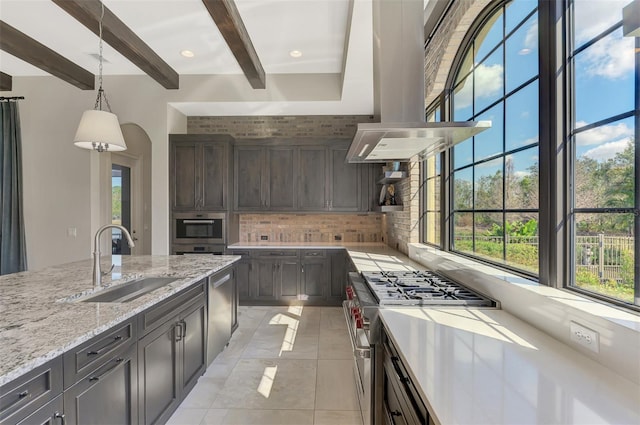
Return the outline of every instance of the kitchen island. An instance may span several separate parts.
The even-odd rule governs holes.
[[[103,278],[103,286],[108,287],[143,276],[174,277],[176,281],[126,303],[100,303],[78,302],[77,298],[94,292],[92,282],[92,260],[86,260],[51,267],[35,272],[23,272],[0,277],[0,342],[0,385],[3,385],[126,320],[172,296],[187,289],[203,279],[229,266],[240,258],[235,256],[125,256],[112,258],[117,265],[110,274]],[[106,264],[111,258],[103,256],[102,263]]]

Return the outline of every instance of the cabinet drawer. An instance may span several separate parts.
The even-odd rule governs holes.
[[[285,257],[292,258],[290,257],[298,258],[298,250],[258,250],[254,256],[258,258],[281,258]]]
[[[203,302],[205,300],[206,288],[206,279],[203,279],[191,288],[181,292],[169,299],[143,312],[139,315],[140,325],[139,323],[141,336],[146,334],[151,331],[193,304],[199,301]]]
[[[301,251],[301,257],[306,258],[325,257],[327,251],[323,250],[303,250]]]
[[[243,259],[249,257],[251,253],[251,251],[247,250],[231,250],[230,253],[232,255],[238,255],[243,257]]]
[[[16,423],[42,406],[43,406],[57,395],[61,393],[63,389],[63,380],[62,373],[63,369],[62,356],[57,358],[33,370],[13,381],[0,387],[0,421],[2,424],[9,423]]]
[[[137,328],[134,318],[122,324],[118,325],[83,344],[69,351],[64,354],[64,372],[65,370],[64,384],[65,390],[99,366],[98,365],[102,364],[105,358],[114,354],[122,350],[133,342],[137,341]]]

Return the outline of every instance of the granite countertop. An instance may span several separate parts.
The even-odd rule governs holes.
[[[0,360],[0,386],[41,365],[74,347],[180,291],[240,259],[240,256],[213,256],[195,255],[188,256],[114,256],[113,260],[117,265],[111,273],[103,278],[103,286],[112,286],[140,277],[148,276],[161,277],[176,277],[176,281],[129,302],[123,303],[91,303],[72,301],[80,294],[85,295],[94,291],[92,281],[92,260],[87,260],[55,266],[35,272],[24,272],[0,276]],[[113,258],[103,256],[102,265],[106,267]]]
[[[504,424],[523,423],[546,424],[640,424],[640,386],[615,373],[580,353],[504,311],[489,309],[390,307],[380,309],[380,316],[400,354],[425,403],[439,424]]]

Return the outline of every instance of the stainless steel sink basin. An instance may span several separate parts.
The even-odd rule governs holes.
[[[177,280],[177,278],[167,277],[145,277],[102,290],[94,294],[87,296],[77,301],[84,302],[120,303],[130,301]]]

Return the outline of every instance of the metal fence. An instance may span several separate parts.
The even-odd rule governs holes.
[[[575,245],[575,263],[576,271],[585,270],[594,274],[602,281],[614,280],[620,282],[622,278],[623,267],[627,265],[633,269],[634,236],[621,236],[598,234],[599,235],[576,236]],[[527,237],[513,236],[476,236],[476,241],[481,241],[499,244],[522,244],[538,246],[538,236]],[[472,242],[473,235],[457,235],[454,240]]]

